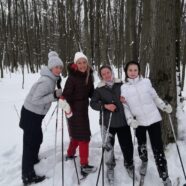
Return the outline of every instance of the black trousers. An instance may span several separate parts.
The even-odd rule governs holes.
[[[129,126],[123,126],[125,127],[116,128],[112,128],[112,126],[109,130],[109,134],[110,132],[114,137],[117,134],[118,139],[119,143],[124,159],[124,165],[127,167],[133,165],[133,146],[131,133],[130,128]],[[113,138],[113,145],[114,147],[115,139],[115,138]]]
[[[38,159],[38,155],[41,143],[42,143],[43,137],[41,126],[44,115],[39,115],[27,110],[23,107],[22,108],[21,113],[20,126],[23,130],[23,146],[22,165],[22,176],[25,177],[30,176],[33,174],[35,174],[34,168],[34,164]]]
[[[164,181],[168,176],[167,163],[166,158],[164,153],[162,137],[161,136],[161,130],[160,121],[149,126],[139,126],[136,130],[136,135],[138,143],[138,150],[139,156],[142,161],[148,161],[148,156],[146,143],[147,139],[146,133],[148,132],[152,149],[154,156],[159,175]]]

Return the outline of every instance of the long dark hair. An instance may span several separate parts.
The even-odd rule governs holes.
[[[124,68],[125,74],[125,80],[127,83],[127,78],[129,78],[127,72],[130,65],[136,65],[138,68],[139,74],[138,74],[140,77],[140,71],[141,71],[139,63],[135,61],[131,61],[127,62],[127,63]]]

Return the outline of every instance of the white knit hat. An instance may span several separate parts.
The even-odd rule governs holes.
[[[51,69],[57,66],[62,66],[63,68],[63,63],[61,59],[59,57],[57,53],[58,52],[52,51],[48,53],[48,68]]]
[[[75,55],[74,59],[74,63],[78,63],[76,62],[81,58],[82,58],[86,60],[88,63],[88,57],[87,59],[86,55],[81,52],[76,52]]]

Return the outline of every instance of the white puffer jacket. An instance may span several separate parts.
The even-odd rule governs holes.
[[[126,103],[127,104],[124,104],[125,109],[125,113],[127,120],[134,118],[139,122],[141,126],[148,126],[152,124],[162,120],[161,116],[158,109],[159,107],[162,111],[166,105],[159,97],[153,87],[149,79],[140,77],[138,77],[134,79],[128,79],[128,82],[127,82],[121,86],[121,96],[125,97]]]

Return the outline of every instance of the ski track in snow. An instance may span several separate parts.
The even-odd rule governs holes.
[[[0,186],[22,186],[21,173],[22,142],[22,131],[19,127],[19,117],[16,112],[15,105],[19,115],[20,114],[20,110],[26,95],[28,92],[32,84],[38,79],[39,75],[37,74],[27,74],[25,77],[25,89],[21,89],[22,78],[20,73],[14,74],[5,74],[5,78],[0,80],[0,111],[1,115],[0,130]],[[45,186],[49,186],[53,185],[53,180],[55,186],[61,186],[62,155],[61,152],[61,115],[59,115],[57,138],[56,162],[55,164],[54,148],[56,115],[54,114],[50,122],[46,128],[46,126],[55,107],[55,102],[44,120],[43,125],[43,143],[40,150],[40,156],[41,160],[39,164],[35,165],[35,169],[37,174],[41,175],[45,174],[48,178],[41,183],[31,185]],[[89,108],[91,130],[92,132],[92,138],[90,144],[89,163],[98,167],[101,159],[101,141],[99,124],[98,123],[99,113]],[[182,185],[185,183],[177,151],[175,144],[169,144],[165,151],[168,162],[168,168],[170,177],[174,186]],[[132,186],[132,179],[128,177],[127,173],[123,165],[123,157],[116,138],[115,153],[116,160],[115,175],[115,186]],[[178,142],[183,160],[184,165],[186,165],[186,129],[185,125],[186,117],[186,106],[178,107],[178,116],[179,126],[178,130],[179,134],[179,141]],[[162,182],[158,175],[158,174],[148,139],[148,159],[149,159],[146,178],[144,186],[163,186]],[[74,186],[78,185],[74,166],[74,162],[69,160],[64,162],[64,168],[65,186]],[[97,172],[89,175],[81,184],[81,186],[89,186],[96,185],[98,170]],[[135,139],[134,162],[135,160],[136,174],[139,181],[139,172],[140,160],[138,154],[136,141]],[[68,131],[65,119],[64,120],[64,154],[66,154],[66,150],[69,142]],[[79,156],[76,160],[79,175],[80,177],[79,162]],[[100,174],[99,185],[102,185],[102,178]],[[105,186],[109,185],[105,177],[105,179]],[[55,178],[54,175],[54,166],[55,168]]]

